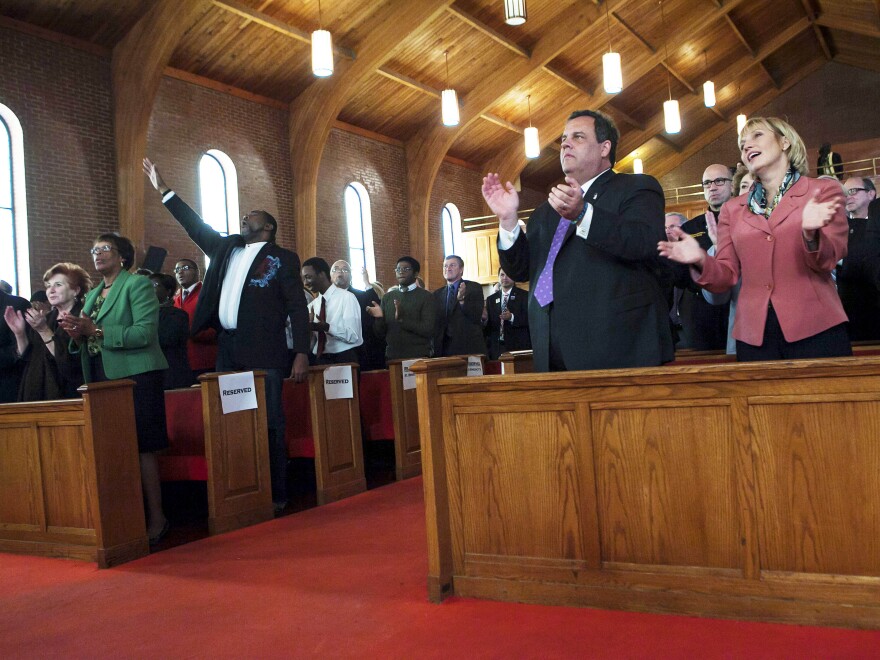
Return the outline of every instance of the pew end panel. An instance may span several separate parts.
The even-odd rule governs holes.
[[[82,399],[0,405],[0,551],[95,561],[100,569],[114,566],[149,554],[141,490],[140,470],[132,398],[133,380],[118,380],[81,386]]]
[[[425,495],[426,523],[428,550],[428,574],[427,579],[428,597],[431,602],[438,603],[447,597],[453,595],[453,537],[450,527],[450,506],[457,504],[459,500],[448,492],[449,485],[447,459],[448,452],[444,439],[452,436],[449,410],[445,410],[437,393],[438,382],[441,378],[464,377],[467,372],[467,360],[460,357],[423,359],[412,366],[417,379],[417,394],[423,464],[423,486]]]
[[[309,392],[311,407],[311,422],[313,431],[315,452],[315,468],[317,488],[317,500],[319,505],[336,501],[366,491],[366,482],[364,467],[357,371],[359,366],[355,363],[331,366],[352,366],[353,399],[327,399],[324,390],[324,372],[327,366],[314,366],[309,369]]]
[[[253,371],[258,408],[223,414],[219,383],[220,373],[210,373],[200,376],[202,413],[205,432],[205,456],[207,461],[208,487],[209,533],[214,535],[273,519],[273,511],[268,451],[268,434],[265,404],[265,372]]]
[[[499,358],[501,365],[501,372],[505,375],[511,375],[527,373],[531,373],[534,371],[533,364],[533,355],[532,350],[525,350],[521,351],[514,351],[503,353]]]
[[[423,433],[429,552],[429,598],[435,602],[450,594],[483,598],[834,626],[880,628],[880,429],[880,358],[767,362],[490,377],[479,379],[418,377],[418,396],[429,431]]]
[[[392,410],[394,430],[395,462],[396,478],[400,480],[417,476],[422,473],[422,449],[420,437],[420,425],[416,389],[403,390],[403,360],[388,360],[388,369],[392,401]]]

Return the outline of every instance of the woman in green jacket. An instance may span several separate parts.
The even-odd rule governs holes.
[[[66,315],[60,322],[72,339],[71,350],[80,354],[85,382],[91,382],[127,378],[136,382],[133,392],[142,484],[147,508],[147,529],[151,544],[155,544],[167,533],[169,525],[162,508],[157,452],[168,447],[163,387],[163,372],[168,366],[159,344],[158,333],[159,305],[149,278],[130,273],[135,253],[133,245],[128,239],[114,234],[102,234],[95,241],[91,252],[96,270],[104,280],[87,295],[80,316]]]

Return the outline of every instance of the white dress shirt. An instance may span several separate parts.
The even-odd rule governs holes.
[[[360,346],[363,342],[361,334],[361,313],[360,306],[355,295],[348,291],[331,285],[323,294],[319,294],[308,306],[314,316],[313,321],[318,322],[322,303],[326,304],[325,313],[325,320],[330,326],[324,351],[326,353],[337,353]],[[312,351],[317,352],[317,332],[312,332]]]
[[[511,232],[499,227],[498,249],[503,250],[509,249],[515,242],[521,230],[520,224],[517,224]],[[583,218],[576,231],[576,235],[584,239],[588,237],[592,219],[593,211],[593,206],[590,202],[585,202],[587,207]],[[608,168],[597,175],[585,183],[580,187],[584,196],[594,182],[601,176],[611,168]]]
[[[218,312],[220,323],[225,330],[235,330],[237,326],[237,320],[241,297],[247,275],[256,257],[266,242],[247,243],[243,248],[234,248],[230,254],[226,273],[222,284]]]

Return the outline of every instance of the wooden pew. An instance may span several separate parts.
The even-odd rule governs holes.
[[[418,407],[415,389],[403,390],[403,360],[396,359],[387,361],[392,401],[392,413],[394,432],[395,466],[397,481],[422,474],[421,459],[421,451]]]
[[[531,373],[534,371],[533,365],[532,350],[524,350],[522,351],[513,351],[502,354],[499,359],[502,364],[502,375],[508,375]]]
[[[219,386],[220,373],[203,374],[199,378],[201,393],[201,410],[205,433],[204,453],[207,465],[208,519],[210,535],[218,534],[273,519],[274,515],[271,494],[271,476],[269,466],[265,401],[265,372],[255,370],[254,378],[258,408],[223,414]]]
[[[351,362],[353,381],[353,398],[328,400],[324,394],[324,372],[327,366],[314,366],[309,369],[309,389],[315,456],[315,468],[317,487],[317,500],[319,505],[339,500],[366,490],[360,419],[359,395],[357,377],[358,365]]]
[[[139,461],[131,390],[134,385],[132,380],[117,380],[81,386],[82,399],[0,405],[0,551],[82,559],[97,562],[99,568],[107,568],[147,555],[149,551],[142,498]]]
[[[520,601],[837,626],[880,628],[880,357],[829,359],[499,376],[476,379],[445,377],[464,361],[426,361],[415,365],[421,421],[429,553],[428,592],[434,602],[450,595]]]

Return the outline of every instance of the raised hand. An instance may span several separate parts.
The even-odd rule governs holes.
[[[462,302],[465,300],[466,292],[466,284],[463,280],[458,288],[457,297],[457,302]]]
[[[804,207],[802,214],[802,229],[805,237],[810,241],[815,235],[815,231],[829,224],[840,207],[840,201],[836,199],[825,202],[818,202],[818,192],[813,197]]]
[[[384,318],[384,314],[379,304],[373,301],[365,309],[368,314],[374,318]]]
[[[512,183],[508,181],[502,185],[499,175],[495,173],[489,173],[484,177],[481,190],[485,201],[492,211],[498,216],[501,228],[511,232],[517,225],[517,213],[519,206],[519,196]]]
[[[707,233],[713,245],[717,245],[717,221],[715,215],[711,211],[707,211],[705,215],[707,228]]]
[[[552,188],[547,200],[553,208],[562,217],[572,220],[578,217],[583,209],[585,203],[580,186],[576,180],[567,176],[565,180],[565,184],[560,184]]]
[[[698,241],[678,227],[671,227],[668,233],[670,241],[662,241],[658,243],[658,250],[661,255],[679,263],[701,266],[706,257],[706,253],[699,245]]]
[[[145,157],[143,160],[143,169],[150,181],[153,187],[159,192],[164,194],[169,189],[162,178],[156,166],[150,159]]]
[[[29,325],[37,332],[41,334],[48,331],[48,327],[46,319],[46,312],[40,309],[34,308],[26,311],[26,319]]]

